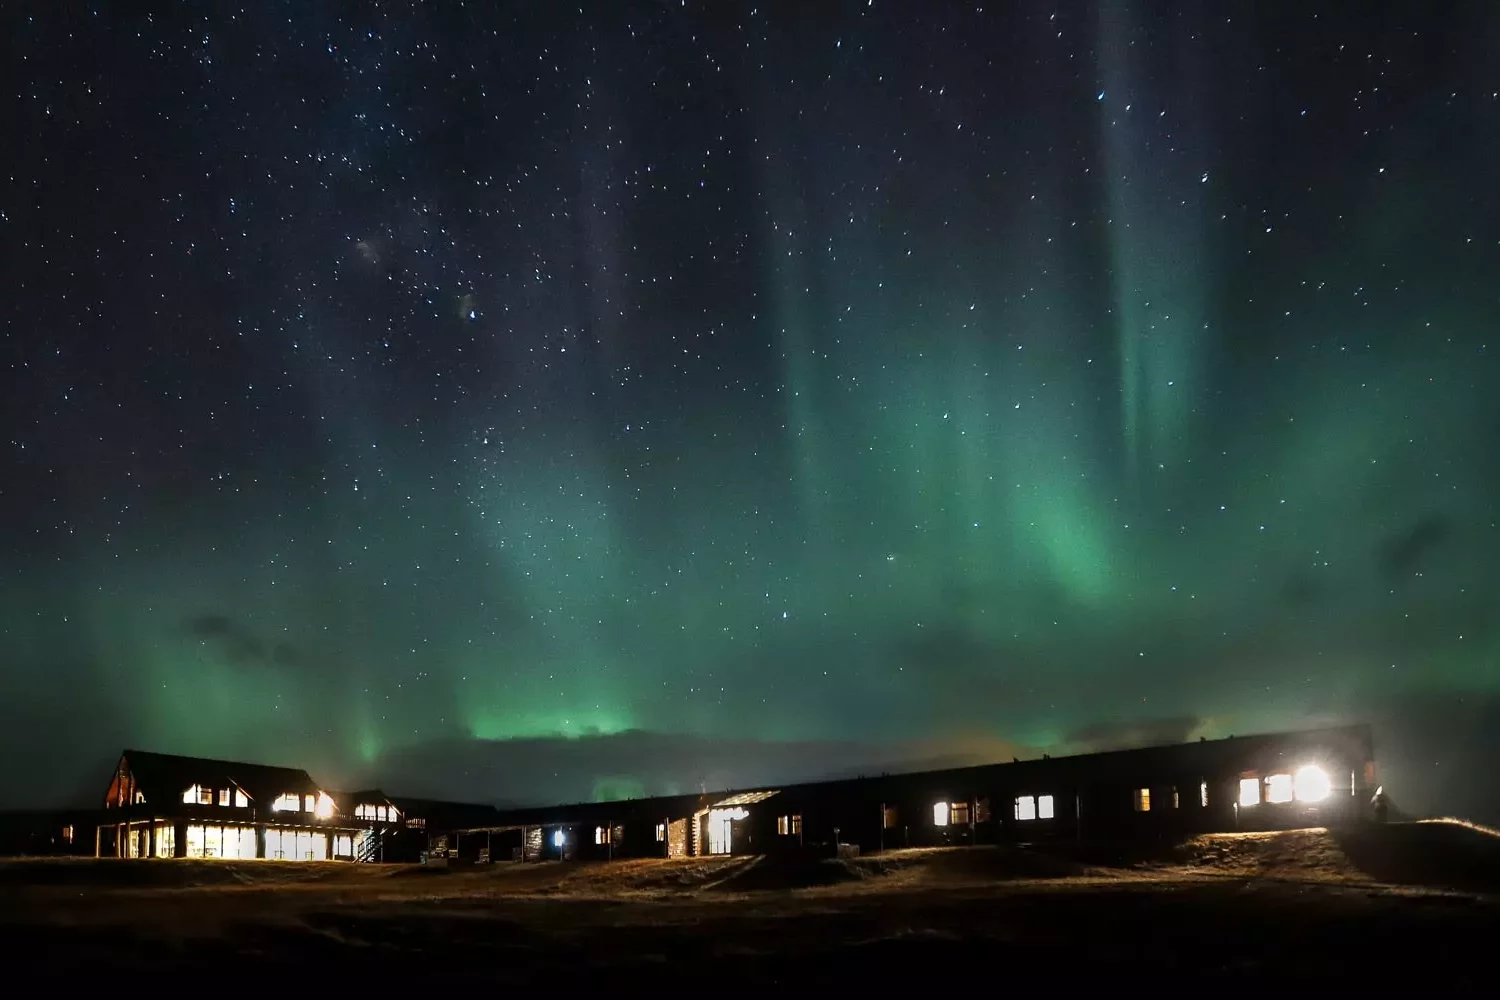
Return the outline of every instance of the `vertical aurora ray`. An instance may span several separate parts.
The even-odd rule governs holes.
[[[1127,0],[1114,0],[1098,6],[1098,121],[1105,179],[1108,257],[1120,385],[1120,420],[1126,482],[1134,500],[1142,500],[1143,472],[1173,466],[1189,448],[1189,421],[1199,387],[1200,336],[1207,325],[1204,289],[1201,193],[1189,184],[1196,177],[1201,188],[1209,175],[1201,159],[1192,160],[1195,106],[1187,89],[1166,90],[1148,63],[1154,44],[1165,44],[1148,33]],[[1168,140],[1154,134],[1169,116],[1174,124]]]

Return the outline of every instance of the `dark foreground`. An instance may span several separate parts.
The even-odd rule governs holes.
[[[1268,985],[1299,994],[1315,984],[1370,987],[1485,986],[1493,982],[1493,933],[1500,924],[1500,897],[1491,893],[1488,870],[1441,876],[1445,886],[1414,884],[1411,865],[1388,867],[1399,883],[1373,879],[1367,862],[1320,830],[1258,838],[1205,838],[1162,858],[1062,858],[995,849],[907,852],[849,863],[779,864],[751,859],[618,862],[606,865],[503,865],[460,872],[391,867],[215,862],[16,862],[0,864],[0,930],[10,974],[33,972],[56,984],[101,981],[220,984],[363,982],[383,987],[471,982],[562,988],[596,985],[638,990],[678,986],[833,988],[910,985],[940,995],[968,983],[994,988],[1031,984],[1062,990],[1093,983],[1171,990]],[[1445,842],[1433,842],[1428,847],[1453,857]]]

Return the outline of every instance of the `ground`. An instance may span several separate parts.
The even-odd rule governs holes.
[[[1318,830],[1207,836],[1150,849],[1070,845],[1065,849],[985,848],[898,851],[852,861],[705,859],[497,865],[465,869],[270,862],[35,860],[0,861],[0,932],[9,971],[127,983],[142,976],[246,989],[263,978],[306,985],[376,975],[382,985],[479,981],[500,985],[656,987],[720,981],[736,985],[923,987],[1049,985],[1061,989],[1087,982],[1133,983],[1167,989],[1208,982],[1220,989],[1265,984],[1299,993],[1314,984],[1389,987],[1395,983],[1481,986],[1489,982],[1490,942],[1500,922],[1500,836],[1456,823],[1425,823],[1337,832]]]

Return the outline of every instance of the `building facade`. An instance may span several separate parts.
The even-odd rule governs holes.
[[[1063,757],[730,792],[502,811],[484,827],[444,829],[432,845],[435,853],[478,857],[481,835],[488,858],[526,860],[761,854],[792,850],[832,853],[906,847],[1078,840],[1167,839],[1195,834],[1343,824],[1365,819],[1376,784],[1374,745],[1369,726],[1357,725]]]
[[[94,829],[94,855],[127,858],[202,858],[319,861],[361,859],[380,824],[355,820],[341,809],[335,796],[318,786],[305,770],[127,750],[120,757],[106,793],[104,809]]]

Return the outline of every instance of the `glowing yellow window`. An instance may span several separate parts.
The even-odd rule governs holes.
[[[1135,790],[1134,801],[1134,805],[1135,811],[1143,812],[1150,811],[1151,807],[1151,797],[1149,788],[1139,788]]]
[[[944,827],[948,825],[949,819],[950,804],[946,801],[943,801],[933,804],[933,822],[935,826]]]

